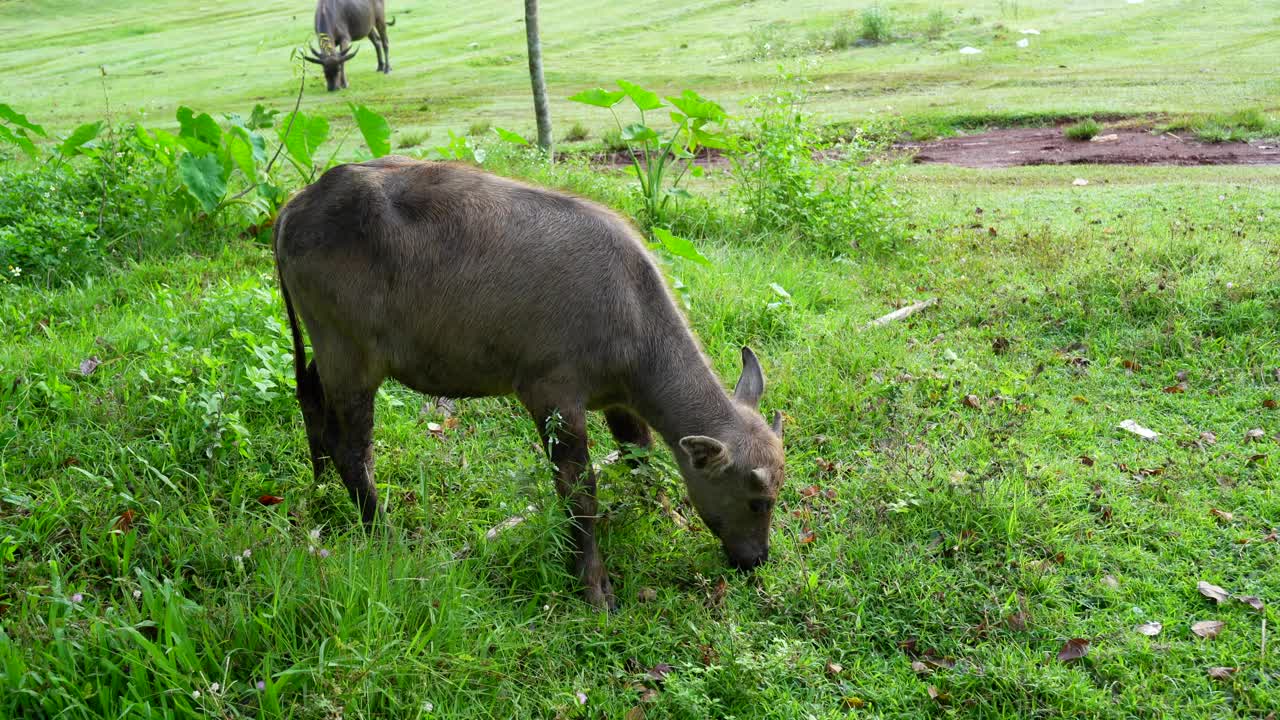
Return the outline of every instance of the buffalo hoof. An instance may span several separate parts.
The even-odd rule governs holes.
[[[616,610],[617,605],[615,596],[607,574],[601,567],[598,572],[588,572],[583,575],[584,589],[584,599],[590,604],[598,609],[605,610]]]
[[[388,63],[381,71],[385,74],[390,74],[391,70],[391,67]]]

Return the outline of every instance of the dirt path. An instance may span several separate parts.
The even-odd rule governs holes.
[[[1031,165],[1104,164],[1213,165],[1217,164],[1262,165],[1280,164],[1280,142],[1208,143],[1170,133],[1157,134],[1146,128],[1110,128],[1092,141],[1074,141],[1064,137],[1062,127],[1002,129],[980,134],[946,138],[930,142],[900,144],[899,149],[913,154],[916,163],[941,163],[978,168],[987,168]]]

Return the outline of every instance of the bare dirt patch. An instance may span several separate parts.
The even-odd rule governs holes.
[[[1156,133],[1147,128],[1109,128],[1091,141],[1077,141],[1066,138],[1061,127],[1001,129],[979,134],[953,137],[923,143],[902,143],[896,147],[913,155],[916,163],[942,163],[977,168],[986,168],[1039,165],[1096,164],[1163,165],[1280,165],[1280,141],[1209,143],[1171,133]]]

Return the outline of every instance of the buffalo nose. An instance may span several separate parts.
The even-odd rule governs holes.
[[[739,571],[748,572],[767,562],[769,553],[767,547],[763,551],[753,552],[745,554],[730,553],[728,559],[730,564]]]

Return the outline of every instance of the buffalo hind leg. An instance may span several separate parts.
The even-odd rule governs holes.
[[[596,607],[613,609],[616,603],[606,568],[600,554],[595,534],[597,515],[596,480],[589,461],[586,414],[583,406],[568,408],[522,396],[536,423],[544,445],[556,469],[555,478],[557,494],[567,502],[574,569],[584,588],[585,600]]]
[[[326,428],[325,444],[330,452],[330,457],[359,512],[365,527],[371,526],[377,515],[377,493],[374,481],[372,441],[374,390],[335,390],[330,387],[327,398],[331,421]]]
[[[604,411],[604,416],[608,427],[612,435],[625,454],[627,444],[646,451],[652,447],[652,437],[649,427],[641,418],[631,411],[621,408],[611,408]],[[638,458],[630,455],[627,459],[627,464],[633,468],[639,466]]]
[[[374,47],[377,59],[377,72],[384,72],[385,64],[383,46],[376,31],[370,31],[369,38]]]
[[[314,479],[318,481],[324,472],[329,453],[325,444],[326,429],[334,420],[325,400],[322,384],[313,358],[309,364],[303,377],[298,379],[296,393],[302,411],[313,469]]]
[[[391,73],[391,66],[389,60],[389,45],[386,21],[384,16],[376,19],[378,41],[374,44],[380,43],[382,62],[380,69],[385,75]]]

